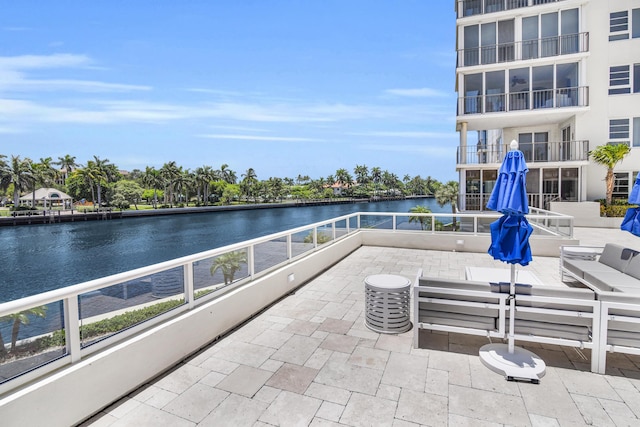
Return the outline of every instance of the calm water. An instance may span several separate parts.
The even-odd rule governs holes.
[[[0,302],[8,301],[180,257],[359,211],[366,212],[407,212],[416,205],[428,206],[433,212],[450,212],[450,207],[440,208],[434,199],[416,199],[410,200],[340,205],[219,212],[124,219],[105,221],[94,221],[9,227],[0,227],[0,247],[3,255],[0,264]]]

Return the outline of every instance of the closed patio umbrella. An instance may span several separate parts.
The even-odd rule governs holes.
[[[488,251],[495,259],[511,264],[511,271],[509,287],[509,321],[508,344],[487,344],[480,349],[480,357],[483,364],[496,372],[503,374],[508,380],[519,379],[528,379],[536,382],[544,375],[546,367],[543,361],[533,353],[527,350],[514,347],[515,320],[516,276],[515,263],[526,267],[532,259],[529,238],[533,229],[525,217],[529,210],[526,189],[526,174],[528,170],[523,153],[517,149],[518,145],[516,141],[512,141],[511,150],[507,153],[499,171],[498,179],[487,203],[487,208],[503,213],[503,216],[491,224],[491,244]]]
[[[621,224],[621,229],[640,237],[640,207],[636,207],[634,208],[628,208],[624,218]],[[640,205],[640,172],[637,177],[628,200],[629,204],[635,204]]]

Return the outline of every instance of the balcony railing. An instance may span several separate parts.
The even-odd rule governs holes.
[[[478,47],[471,48],[459,49],[457,61],[458,67],[464,67],[517,61],[566,55],[585,52],[589,52],[589,32],[579,33],[529,40]]]
[[[458,115],[464,115],[529,110],[572,107],[583,107],[589,105],[589,86],[582,86],[580,87],[574,87],[525,91],[506,93],[499,93],[483,95],[465,96],[458,99]]]
[[[460,195],[459,205],[463,207],[467,211],[489,211],[487,208],[487,203],[491,194],[466,193]],[[550,202],[560,200],[560,196],[555,193],[545,193],[543,194],[527,194],[528,202],[530,209],[535,209],[538,214],[547,211],[542,211],[548,209]],[[535,222],[542,226],[546,226],[550,225],[546,222],[546,218],[538,218],[534,220],[529,218],[530,222]]]
[[[152,327],[171,322],[179,315],[201,311],[203,305],[228,299],[246,286],[265,280],[293,263],[315,255],[325,248],[336,247],[357,232],[379,232],[392,233],[396,231],[424,233],[419,237],[444,233],[489,235],[489,226],[500,214],[450,214],[376,213],[369,212],[352,214],[169,261],[0,304],[0,329],[4,342],[0,348],[0,394],[7,393],[26,383],[83,360],[96,353],[104,354],[106,348],[138,336]],[[535,229],[535,234],[572,237],[572,217],[557,214],[545,227]],[[328,265],[316,265],[319,274]],[[279,283],[272,292],[282,291]],[[13,333],[17,321],[17,334]]]
[[[458,18],[483,14],[491,13],[520,8],[533,6],[561,1],[564,0],[458,0],[457,5]]]
[[[520,143],[519,148],[523,153],[527,163],[539,163],[570,161],[584,161],[588,160],[589,140],[573,140],[575,141],[551,142],[542,142]],[[457,163],[466,165],[473,164],[500,164],[504,159],[505,154],[510,148],[508,144],[489,146],[478,144],[480,145],[467,146],[464,151],[460,146],[457,151]]]

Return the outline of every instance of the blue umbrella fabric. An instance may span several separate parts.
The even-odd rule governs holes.
[[[507,154],[500,168],[497,181],[487,203],[487,208],[503,213],[502,217],[490,225],[492,242],[488,252],[496,259],[512,264],[528,265],[532,258],[529,243],[529,238],[532,233],[533,229],[524,216],[529,212],[528,201],[526,190],[526,175],[528,171],[523,153],[518,150],[511,150]]]
[[[640,207],[636,207],[627,209],[625,216],[621,224],[621,229],[629,232],[635,235],[640,237]],[[638,174],[634,185],[631,192],[630,196],[628,200],[629,204],[635,204],[640,205],[640,174]]]

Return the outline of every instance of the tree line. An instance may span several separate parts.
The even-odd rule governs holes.
[[[369,198],[414,195],[450,197],[451,193],[457,195],[457,182],[451,181],[444,184],[430,177],[404,175],[402,180],[395,174],[377,167],[358,165],[353,169],[353,174],[344,168],[336,170],[335,174],[314,179],[305,174],[294,177],[271,177],[261,180],[254,169],[250,168],[240,175],[224,163],[218,169],[205,165],[192,170],[184,168],[172,160],[159,168],[147,166],[144,170],[136,169],[129,172],[122,171],[107,159],[95,156],[83,164],[78,163],[75,156],[66,155],[54,161],[51,157],[41,158],[37,161],[14,155],[8,156],[0,154],[0,195],[13,202],[13,209],[18,209],[20,196],[42,187],[55,188],[68,194],[76,201],[84,200],[98,207],[107,206],[126,209],[145,202],[154,208],[183,206],[190,204],[200,206],[216,204],[278,202],[288,199],[299,200],[314,200],[338,197]],[[31,205],[36,206],[35,194]]]

